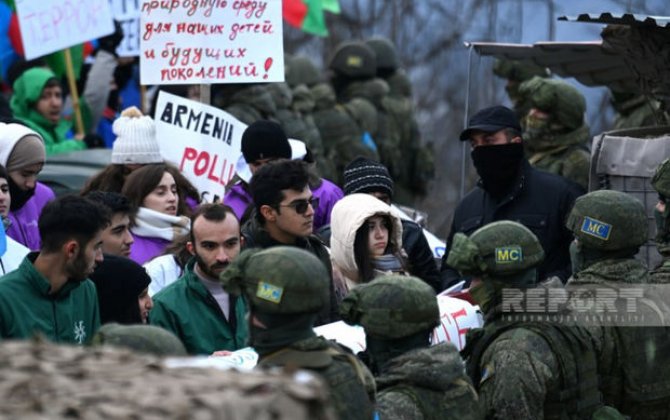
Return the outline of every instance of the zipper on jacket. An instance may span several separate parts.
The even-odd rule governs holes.
[[[55,334],[54,334],[56,342],[60,342],[60,338],[58,328],[58,322],[56,314],[57,314],[56,307],[56,303],[55,299],[52,298],[52,304],[53,320],[54,330]]]

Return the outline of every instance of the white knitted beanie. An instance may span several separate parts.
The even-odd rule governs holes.
[[[159,146],[156,137],[155,123],[151,117],[143,115],[139,109],[133,106],[124,110],[119,118],[114,121],[113,126],[113,132],[117,137],[113,144],[111,159],[111,164],[139,164],[162,163],[164,160],[160,153]]]

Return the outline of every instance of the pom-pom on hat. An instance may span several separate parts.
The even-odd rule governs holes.
[[[358,157],[347,165],[344,171],[344,183],[343,188],[345,195],[356,193],[366,193],[379,192],[388,194],[389,198],[393,196],[394,182],[389,173],[387,168],[381,163],[362,157]]]
[[[111,164],[141,164],[162,163],[164,160],[160,153],[159,146],[156,137],[155,123],[151,117],[143,115],[139,109],[135,107],[131,107],[124,110],[119,118],[114,121],[113,126],[113,131],[117,138],[113,144],[113,149],[111,159]]]

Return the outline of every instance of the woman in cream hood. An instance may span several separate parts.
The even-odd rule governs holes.
[[[8,216],[9,224],[6,228],[7,235],[35,252],[41,248],[41,241],[38,226],[38,219],[43,207],[50,201],[55,198],[53,191],[45,185],[37,181],[37,176],[41,171],[46,160],[46,151],[42,137],[36,132],[22,124],[12,123],[0,123],[0,164],[6,168],[8,175],[8,181],[11,198],[11,204]]]
[[[331,214],[331,258],[333,265],[335,287],[339,298],[345,296],[351,288],[360,283],[365,283],[380,275],[392,273],[407,273],[402,248],[402,225],[399,217],[394,214],[390,206],[369,194],[356,193],[345,196],[335,204]]]

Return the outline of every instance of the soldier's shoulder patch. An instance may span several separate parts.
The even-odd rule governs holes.
[[[493,376],[495,372],[495,369],[493,365],[494,364],[488,363],[482,368],[481,375],[480,384],[484,382]]]
[[[581,227],[580,231],[588,235],[607,241],[611,235],[612,225],[587,216],[585,216]]]
[[[259,281],[256,295],[258,298],[269,301],[275,303],[280,304],[283,293],[283,288],[263,281]]]
[[[508,246],[499,247],[495,248],[495,262],[498,264],[506,264],[522,262],[523,260],[523,251],[521,247],[516,245],[512,245]]]

